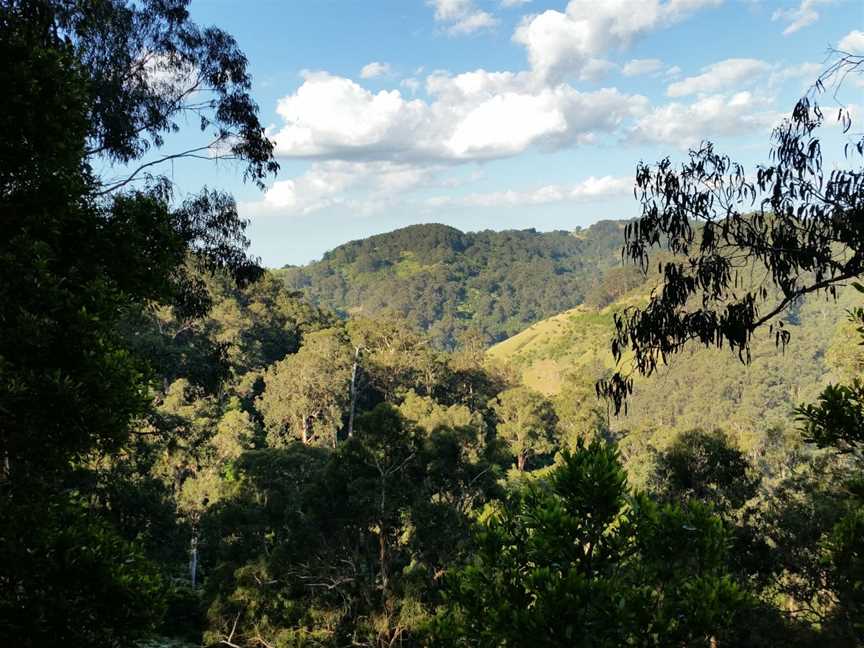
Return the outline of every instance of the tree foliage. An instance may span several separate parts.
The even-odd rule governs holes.
[[[493,343],[516,333],[529,324],[581,303],[586,293],[600,281],[599,275],[619,262],[616,252],[622,224],[604,220],[583,231],[539,233],[534,230],[466,233],[447,226],[435,224],[416,225],[342,245],[325,254],[323,260],[305,266],[287,268],[281,273],[290,289],[301,291],[318,305],[346,315],[359,313],[374,317],[390,313],[407,321],[411,327],[429,334],[437,347],[451,349],[471,330]]]
[[[535,231],[465,234],[441,225],[412,228],[338,248],[319,264],[278,274],[263,272],[246,253],[245,226],[232,197],[207,189],[180,202],[158,172],[160,162],[205,155],[208,159],[238,159],[258,185],[277,167],[250,96],[246,60],[228,34],[190,23],[185,0],[12,0],[0,8],[0,644],[129,646],[182,641],[233,646],[813,644],[813,639],[861,643],[860,385],[849,331],[841,331],[828,354],[842,366],[842,383],[800,409],[809,438],[825,449],[805,447],[774,426],[748,438],[696,380],[670,381],[663,388],[664,410],[674,409],[683,397],[730,427],[730,433],[611,431],[604,413],[589,398],[588,379],[604,371],[595,352],[554,401],[517,383],[517,372],[485,359],[485,342],[582,300],[585,293],[602,313],[586,306],[569,315],[585,345],[622,297],[633,298],[641,274],[612,266],[620,225],[538,235]],[[728,270],[763,265],[792,311],[784,321],[803,333],[812,313],[794,295],[830,289],[860,258],[834,256],[855,245],[857,204],[829,209],[830,200],[850,201],[861,190],[857,172],[836,172],[822,186],[817,165],[799,164],[819,147],[795,150],[795,136],[778,134],[778,164],[764,170],[755,185],[779,193],[756,214],[708,219],[697,228],[679,209],[722,204],[722,196],[747,195],[746,179],[709,149],[697,154],[681,186],[668,168],[640,171],[643,190],[662,200],[627,232],[670,246],[663,259],[670,278],[657,299],[681,280],[688,305],[704,279],[722,303]],[[170,134],[192,115],[207,135],[201,147],[170,152]],[[760,379],[774,416],[790,397],[776,366]],[[629,487],[619,448],[628,451],[628,467],[653,456],[646,494]],[[710,181],[714,189],[732,181],[733,190],[721,195],[714,204],[691,183]],[[286,281],[322,303],[338,305],[342,319],[306,302]],[[732,336],[750,312],[722,321],[717,335]],[[806,245],[795,253],[779,247],[806,233]],[[727,255],[730,244],[751,244],[749,256]],[[727,386],[743,403],[743,378]]]
[[[520,472],[526,470],[530,458],[552,451],[554,447],[554,435],[558,420],[551,403],[541,395],[525,387],[514,387],[500,393],[490,404],[498,420],[496,430],[498,438],[505,443],[516,460],[516,467]]]
[[[0,101],[4,137],[0,149],[0,214],[5,230],[0,245],[0,475],[3,545],[1,642],[43,646],[45,641],[92,645],[122,645],[157,623],[168,583],[143,558],[133,538],[124,538],[105,513],[92,467],[122,453],[139,418],[148,412],[151,373],[146,360],[131,350],[120,326],[128,314],[140,314],[156,302],[188,315],[200,315],[209,304],[194,270],[222,270],[242,283],[261,273],[245,253],[244,224],[231,197],[209,190],[178,205],[172,201],[169,183],[156,177],[132,190],[132,174],[114,182],[94,172],[95,159],[152,168],[141,156],[164,143],[163,137],[189,107],[177,96],[179,80],[191,66],[214,98],[195,107],[237,158],[247,163],[247,176],[258,182],[276,166],[249,96],[245,61],[233,41],[219,30],[201,30],[189,20],[185,2],[159,2],[16,0],[0,7],[0,56],[16,64],[3,66],[0,77],[6,89]],[[160,82],[144,68],[157,59]]]
[[[596,440],[587,446],[581,444],[573,454],[565,453],[562,462],[546,479],[513,494],[491,513],[476,531],[477,550],[470,564],[450,576],[447,603],[438,632],[452,645],[471,646],[535,645],[544,646],[692,645],[733,635],[735,616],[749,605],[747,597],[726,571],[724,561],[729,539],[721,524],[703,506],[659,507],[644,496],[630,494],[615,449]]]
[[[661,286],[644,308],[633,308],[618,316],[611,349],[619,362],[630,352],[634,371],[649,375],[692,340],[706,346],[727,347],[749,362],[752,336],[759,327],[776,321],[777,316],[810,292],[834,296],[838,286],[864,273],[864,232],[862,216],[864,201],[864,171],[859,162],[864,153],[864,138],[853,141],[845,149],[847,167],[824,171],[819,130],[826,118],[815,96],[806,96],[797,103],[790,117],[773,131],[770,163],[759,166],[752,174],[706,142],[677,170],[668,157],[654,166],[640,162],[636,175],[636,191],[642,205],[642,216],[626,227],[623,254],[647,273],[653,262],[651,255],[662,249],[674,256],[657,264]],[[634,387],[631,374],[619,372],[598,384],[598,391],[611,398],[617,413]],[[817,91],[833,78],[861,73],[863,58],[846,55],[817,82]],[[778,345],[785,345],[791,336],[780,321],[773,329]],[[851,126],[850,113],[841,107],[838,117],[847,132]]]

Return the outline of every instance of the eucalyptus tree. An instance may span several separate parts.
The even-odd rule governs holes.
[[[557,417],[550,401],[540,394],[525,387],[514,387],[500,393],[490,404],[498,419],[496,430],[498,438],[505,443],[516,460],[516,469],[521,472],[526,470],[529,461],[532,457],[552,451],[555,447],[554,433],[558,422]]]
[[[150,372],[146,362],[130,351],[119,326],[123,314],[161,303],[187,315],[201,313],[209,306],[206,291],[189,268],[226,271],[242,284],[261,272],[246,254],[245,226],[230,195],[206,190],[181,202],[173,200],[170,181],[158,174],[161,162],[209,153],[243,164],[246,179],[258,184],[278,168],[249,92],[251,84],[243,54],[229,35],[216,28],[201,28],[189,19],[186,0],[11,0],[0,5],[0,58],[16,63],[0,66],[3,93],[0,97],[0,216],[4,229],[0,245],[0,542],[0,642],[38,644],[128,645],[128,637],[152,627],[159,619],[160,576],[131,541],[93,513],[86,469],[96,460],[116,456],[129,439],[133,421],[148,411]],[[202,148],[169,151],[170,136],[189,115],[195,115],[208,138]]]
[[[335,446],[350,404],[353,355],[347,337],[342,329],[330,328],[307,335],[299,351],[274,364],[264,375],[265,389],[257,402],[265,424],[269,446],[282,447],[293,440],[309,445],[326,445]]]
[[[823,91],[833,89],[835,98],[844,79],[864,74],[864,57],[841,52],[808,94],[798,101],[792,113],[772,132],[770,161],[749,171],[707,142],[689,153],[689,159],[678,168],[667,157],[655,165],[638,163],[634,188],[642,206],[642,215],[626,227],[622,255],[648,273],[656,261],[659,285],[646,307],[632,307],[615,316],[616,331],[610,345],[620,370],[597,384],[598,393],[610,398],[617,413],[632,392],[634,372],[647,376],[690,343],[727,348],[749,362],[751,339],[759,327],[769,327],[778,345],[785,346],[792,337],[780,318],[804,296],[813,293],[832,297],[841,286],[864,274],[864,136],[852,135],[851,111],[840,105],[836,114],[847,140],[842,152],[843,164],[824,168],[820,127],[830,118],[818,99]]]

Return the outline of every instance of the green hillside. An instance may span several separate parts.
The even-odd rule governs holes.
[[[305,266],[285,268],[279,271],[289,289],[302,292],[312,303],[345,316],[360,314],[372,316],[390,311],[408,320],[412,325],[429,334],[438,346],[453,348],[461,335],[470,330],[495,343],[521,331],[525,326],[584,302],[604,274],[618,262],[624,221],[603,221],[583,230],[541,233],[534,230],[465,233],[441,224],[416,225],[343,245],[325,254],[322,260]]]
[[[691,347],[649,379],[638,380],[627,414],[611,421],[612,429],[636,429],[650,427],[688,428],[722,426],[742,433],[763,430],[773,424],[788,424],[797,405],[813,400],[827,381],[840,378],[841,349],[848,345],[846,311],[854,302],[854,292],[842,292],[836,302],[813,298],[799,305],[783,322],[792,334],[792,341],[784,353],[775,346],[774,339],[767,330],[759,332],[754,340],[751,363],[744,367],[736,356],[725,350]],[[646,290],[642,288],[631,291],[603,309],[582,305],[532,325],[518,334],[490,348],[487,354],[491,359],[515,366],[527,386],[550,396],[558,394],[567,380],[595,380],[614,366],[609,344],[613,325],[613,313],[629,305],[646,301]]]

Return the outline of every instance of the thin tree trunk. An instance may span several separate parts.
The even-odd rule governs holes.
[[[523,453],[517,454],[517,470],[520,472],[524,472],[526,463],[527,456]]]
[[[312,421],[312,417],[306,417],[304,420],[302,432],[302,442],[304,445],[308,445],[311,434]]]
[[[190,541],[190,567],[191,585],[194,590],[196,588],[197,578],[198,554],[197,542],[198,544],[197,532],[193,532],[193,535]]]
[[[386,605],[388,601],[389,579],[387,564],[387,543],[385,527],[385,517],[387,490],[387,472],[378,465],[378,469],[381,479],[381,487],[379,529],[379,556],[382,584],[382,601]]]
[[[379,523],[379,557],[382,582],[382,595],[385,605],[388,599],[389,579],[387,565],[387,544],[383,519]]]
[[[355,349],[355,353],[350,388],[350,403],[348,427],[347,435],[350,439],[353,435],[353,431],[356,402],[356,383],[361,347],[357,346]]]

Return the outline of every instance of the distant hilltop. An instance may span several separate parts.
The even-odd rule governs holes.
[[[344,315],[394,313],[430,335],[441,348],[454,348],[460,337],[472,332],[491,344],[516,334],[530,324],[583,303],[587,294],[599,283],[606,272],[619,266],[625,221],[606,220],[574,231],[539,232],[534,229],[497,231],[463,232],[451,226],[435,223],[414,225],[342,245],[326,253],[320,261],[277,271],[290,289],[302,292],[312,303]]]

